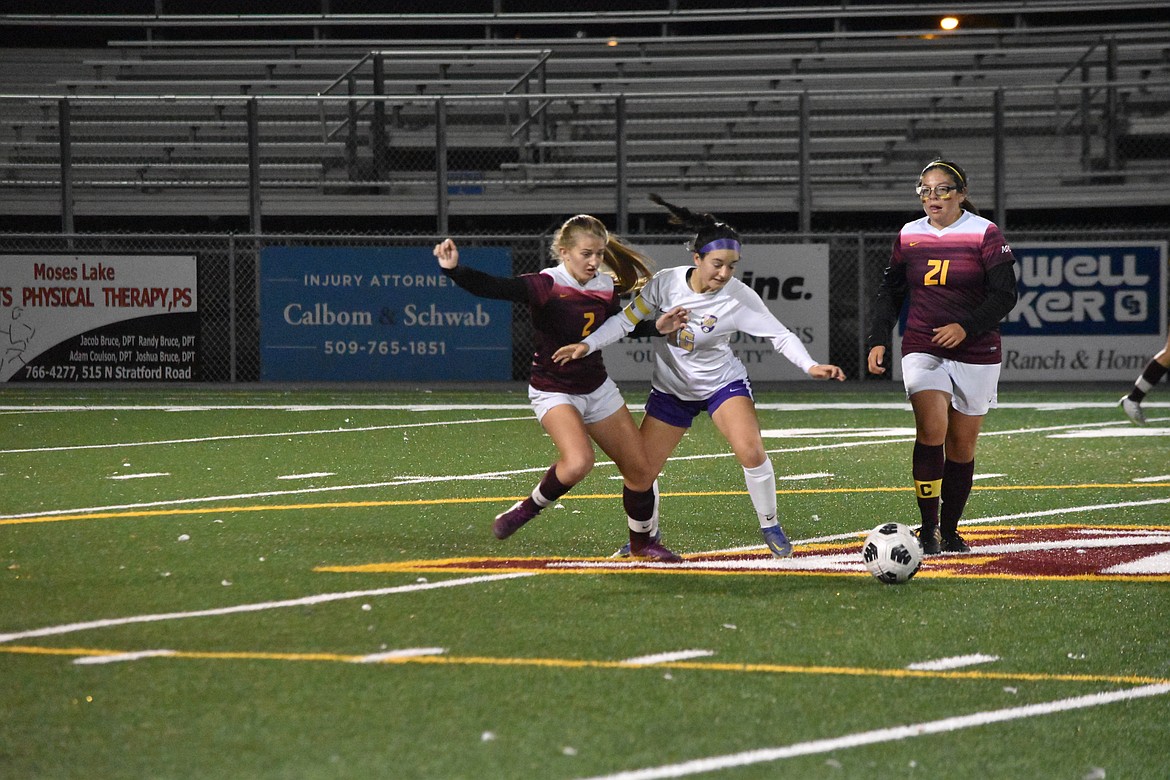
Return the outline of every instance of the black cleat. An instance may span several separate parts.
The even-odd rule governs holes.
[[[939,555],[942,551],[942,540],[940,531],[937,526],[927,527],[919,527],[916,532],[923,550],[924,555]]]
[[[941,545],[942,551],[950,553],[967,553],[971,552],[971,548],[956,531],[942,535],[941,540]]]

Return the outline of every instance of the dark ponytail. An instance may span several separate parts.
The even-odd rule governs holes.
[[[693,253],[706,254],[700,250],[712,242],[721,239],[733,240],[738,244],[740,239],[736,230],[710,213],[696,213],[685,207],[675,205],[667,202],[656,193],[649,193],[649,200],[666,208],[671,214],[669,222],[683,227],[696,233],[688,247]]]

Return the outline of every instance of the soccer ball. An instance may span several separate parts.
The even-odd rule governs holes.
[[[919,540],[908,526],[898,523],[886,523],[872,530],[865,540],[862,552],[864,563],[872,575],[880,581],[887,584],[900,584],[908,581],[916,574],[922,563],[923,553]]]

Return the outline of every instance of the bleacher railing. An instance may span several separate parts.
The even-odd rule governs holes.
[[[560,212],[569,209],[618,215],[616,227],[625,231],[632,198],[641,204],[645,190],[702,189],[716,208],[799,213],[800,229],[808,230],[816,211],[902,209],[920,166],[939,153],[962,161],[977,183],[981,202],[994,204],[996,220],[1006,225],[1006,209],[1036,206],[1036,181],[1043,179],[1047,208],[1131,204],[1134,185],[1170,178],[1170,80],[1093,81],[1037,87],[821,90],[737,92],[506,93],[497,95],[364,95],[361,103],[375,108],[369,121],[358,122],[355,95],[271,96],[0,96],[6,126],[0,129],[0,201],[13,213],[58,213],[68,233],[79,201],[150,205],[149,213],[178,213],[208,201],[223,214],[248,214],[257,233],[265,213],[368,213],[380,207],[400,214],[435,215],[436,232],[447,233],[451,214]],[[1170,204],[1170,189],[1145,186],[1142,205]]]

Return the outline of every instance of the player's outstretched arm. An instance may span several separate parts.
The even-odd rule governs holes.
[[[834,379],[838,381],[844,381],[846,377],[842,369],[835,365],[827,364],[818,364],[811,367],[808,371],[808,375],[815,379]]]
[[[573,360],[583,358],[588,354],[589,348],[586,344],[579,342],[566,345],[560,348],[553,354],[552,359],[556,364],[563,365]]]

